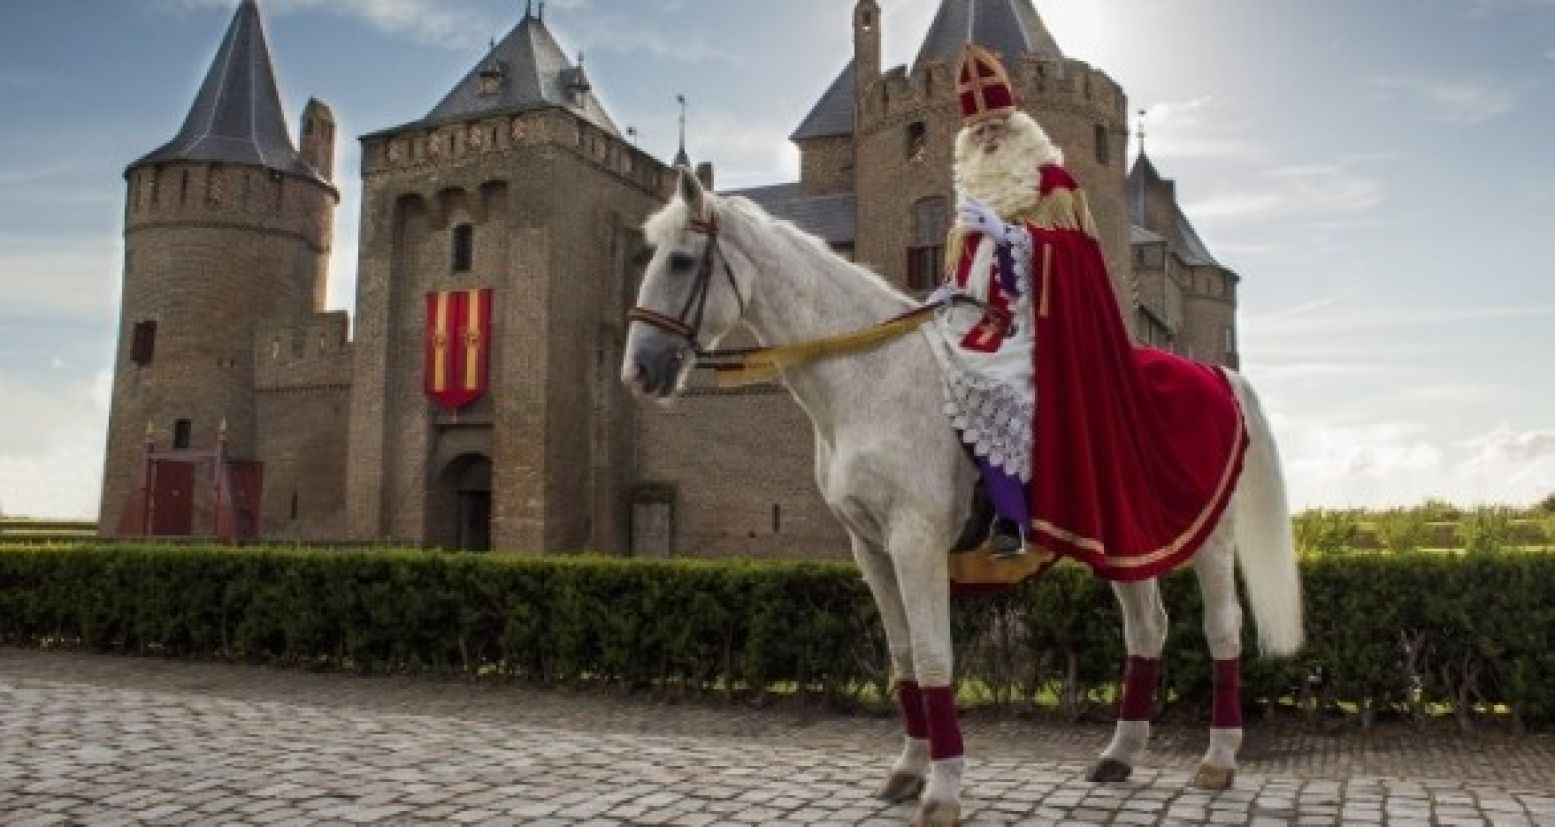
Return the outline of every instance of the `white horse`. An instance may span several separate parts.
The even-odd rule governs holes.
[[[976,471],[942,413],[941,374],[925,329],[873,349],[785,370],[782,380],[814,424],[817,482],[824,499],[847,530],[855,559],[872,593],[885,627],[894,674],[902,687],[951,687],[953,682],[947,553],[967,521]],[[646,222],[645,235],[654,252],[646,270],[624,356],[622,380],[639,395],[666,400],[681,393],[700,346],[711,346],[742,323],[763,345],[801,342],[857,330],[911,309],[915,303],[866,269],[849,262],[791,224],[772,218],[747,199],[709,194],[683,169],[677,197]],[[1205,633],[1218,668],[1215,724],[1194,784],[1217,789],[1231,785],[1241,736],[1234,664],[1240,659],[1241,611],[1235,588],[1234,561],[1240,561],[1265,654],[1290,655],[1302,642],[1300,589],[1282,477],[1272,433],[1249,384],[1232,376],[1252,442],[1234,500],[1212,536],[1192,560],[1203,592]],[[1167,619],[1156,581],[1113,585],[1123,610],[1129,667],[1124,686],[1124,709],[1113,739],[1088,777],[1097,782],[1125,780],[1144,752]],[[921,796],[917,822],[952,825],[960,815],[962,761],[956,729],[954,755],[931,757],[931,744],[904,703],[909,735],[879,797],[895,802]]]

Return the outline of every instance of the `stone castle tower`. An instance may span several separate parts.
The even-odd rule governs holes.
[[[639,227],[673,181],[668,168],[628,143],[596,99],[583,66],[569,60],[541,18],[529,11],[422,121],[368,135],[363,142],[363,212],[349,462],[348,535],[361,541],[388,538],[453,546],[483,546],[486,523],[496,546],[515,549],[625,548],[625,492],[632,485],[633,409],[617,379],[625,316],[635,289],[630,265]],[[422,393],[422,349],[428,291],[494,289],[492,391],[471,406],[456,413],[435,409]]]
[[[354,337],[344,312],[322,312],[333,221],[335,119],[321,102],[307,104],[296,144],[287,132],[257,3],[243,0],[178,137],[129,167],[123,307],[101,521],[105,534],[118,533],[124,514],[144,516],[148,534],[214,534],[213,455],[263,466],[253,535],[265,540],[370,542],[519,551],[593,550],[641,555],[844,555],[847,540],[814,489],[813,435],[804,415],[778,384],[727,392],[696,388],[674,409],[637,406],[617,381],[627,311],[636,293],[638,228],[675,185],[671,168],[632,146],[600,104],[581,60],[570,60],[541,16],[529,10],[422,119],[362,137],[362,211]],[[1065,149],[1068,165],[1088,190],[1123,312],[1142,342],[1235,365],[1235,274],[1215,261],[1176,201],[1175,188],[1144,155],[1126,169],[1126,96],[1106,74],[1064,55],[1029,0],[943,0],[912,66],[883,67],[878,0],[857,0],[851,11],[855,52],[792,136],[801,157],[801,180],[739,192],[915,292],[936,285],[954,204],[949,161],[960,118],[954,87],[957,56],[968,40],[1002,54],[1023,103]],[[429,302],[452,291],[491,291],[489,382],[484,396],[454,411],[434,404],[424,387],[432,341]],[[175,485],[138,486],[149,455]]]
[[[137,480],[148,441],[162,450],[212,452],[223,424],[231,456],[251,460],[261,453],[261,417],[255,355],[261,329],[301,325],[323,307],[337,193],[327,178],[334,149],[333,119],[325,105],[314,101],[304,115],[303,154],[294,147],[281,106],[262,22],[254,0],[245,0],[239,7],[180,132],[168,143],[127,168],[123,297],[110,420],[101,524],[111,531]],[[198,464],[192,490],[184,489],[196,532],[210,531],[209,466]]]

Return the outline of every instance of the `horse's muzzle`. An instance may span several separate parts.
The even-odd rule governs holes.
[[[676,394],[687,361],[690,357],[689,346],[657,330],[649,329],[631,337],[623,362],[621,379],[624,385],[636,395],[664,399]]]

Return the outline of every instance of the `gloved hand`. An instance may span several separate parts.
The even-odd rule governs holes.
[[[1013,238],[1013,227],[1001,219],[993,209],[977,199],[968,198],[959,206],[958,217],[959,223],[968,230],[979,232],[1002,246],[1011,245]]]

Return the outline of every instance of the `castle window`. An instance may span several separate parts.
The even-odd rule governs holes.
[[[297,492],[294,491],[291,496],[289,517],[291,521],[295,521],[298,519],[299,509],[299,498]]]
[[[866,32],[872,31],[874,24],[872,12],[866,10],[861,17],[861,28]]]
[[[1235,354],[1237,351],[1235,327],[1227,326],[1224,332],[1224,339],[1225,351],[1228,357]]]
[[[131,361],[138,366],[144,367],[151,364],[154,354],[157,325],[156,321],[142,321],[135,324],[132,335],[131,350]]]
[[[174,432],[173,449],[178,451],[189,450],[192,442],[192,421],[188,419],[180,419],[175,422]]]
[[[772,534],[781,534],[782,516],[782,511],[780,503],[772,505]]]
[[[1110,135],[1106,125],[1096,125],[1094,129],[1094,138],[1097,163],[1104,166],[1110,165],[1111,156]]]
[[[458,273],[470,272],[473,266],[473,226],[469,224],[459,224],[453,229],[452,244],[452,271]]]
[[[913,242],[908,251],[907,286],[910,291],[925,292],[934,289],[938,284],[943,266],[944,242],[948,228],[947,203],[944,197],[932,196],[921,199],[914,204],[912,217],[913,225],[912,236]]]
[[[908,125],[906,133],[906,156],[910,162],[918,162],[923,160],[926,154],[927,146],[927,128],[925,123],[921,121],[916,121]]]
[[[186,204],[190,178],[188,170],[184,170],[181,175],[179,204]]]

